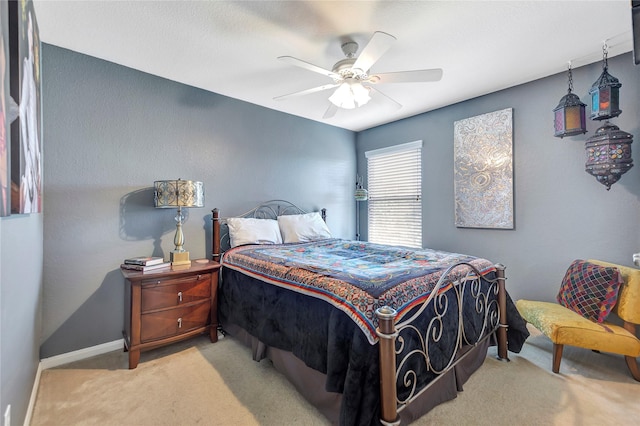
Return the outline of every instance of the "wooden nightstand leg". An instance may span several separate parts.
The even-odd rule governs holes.
[[[215,327],[211,326],[209,329],[210,339],[212,343],[214,343],[218,341],[217,327]]]
[[[129,350],[129,369],[135,369],[137,366],[139,362],[140,356],[140,350]]]

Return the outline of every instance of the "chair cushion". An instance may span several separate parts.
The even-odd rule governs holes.
[[[524,300],[518,300],[515,305],[522,317],[529,323],[534,326],[549,338],[553,343],[573,346],[636,357],[640,356],[640,339],[636,338],[632,333],[620,326],[608,322],[598,323],[585,318],[575,312],[556,303]]]
[[[622,278],[617,268],[599,265],[588,261],[578,259],[573,262],[566,272],[561,284],[557,299],[560,304],[578,313],[584,317],[600,323],[603,322],[615,305],[617,300],[619,288],[622,282]]]

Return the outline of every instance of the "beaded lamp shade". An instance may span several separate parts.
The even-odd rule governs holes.
[[[633,161],[631,155],[631,145],[633,136],[607,121],[604,125],[597,130],[594,135],[587,140],[585,146],[587,159],[585,167],[587,173],[592,175],[609,190],[611,186],[620,179],[623,174],[633,167]]]

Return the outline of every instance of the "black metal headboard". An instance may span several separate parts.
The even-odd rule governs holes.
[[[242,214],[234,217],[245,218],[272,219],[276,220],[278,216],[287,215],[304,214],[309,213],[290,202],[285,200],[269,200]],[[230,248],[230,238],[227,224],[226,223],[226,217],[220,217],[218,208],[212,210],[213,229],[212,246],[212,260],[219,261],[223,253]],[[323,220],[326,222],[326,209],[323,208],[320,213]]]

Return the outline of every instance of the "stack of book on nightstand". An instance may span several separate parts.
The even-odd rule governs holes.
[[[171,267],[171,262],[165,262],[162,257],[152,257],[140,256],[142,257],[137,257],[125,259],[123,264],[121,264],[121,268],[126,269],[135,270],[144,272],[158,270],[158,269],[167,268]]]

